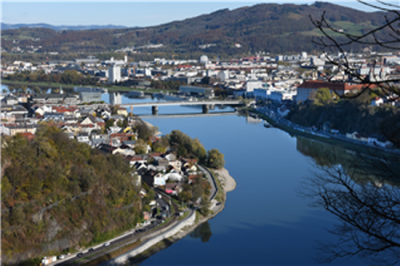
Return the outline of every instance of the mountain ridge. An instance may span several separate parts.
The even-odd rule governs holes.
[[[223,9],[207,14],[154,26],[133,28],[111,29],[105,29],[90,31],[71,31],[53,32],[42,29],[10,30],[3,30],[3,45],[6,49],[12,45],[11,40],[17,36],[22,36],[26,39],[19,42],[23,45],[32,45],[33,41],[27,40],[27,36],[36,36],[41,30],[41,40],[35,43],[42,46],[42,52],[58,51],[63,52],[73,51],[78,52],[112,52],[122,48],[143,46],[149,44],[163,44],[162,48],[157,48],[156,52],[191,56],[205,53],[229,57],[262,51],[274,53],[285,53],[305,51],[311,52],[322,48],[315,44],[310,39],[323,36],[311,22],[310,18],[319,19],[325,10],[326,12],[325,18],[336,28],[352,34],[360,35],[386,22],[384,14],[392,15],[386,12],[366,12],[325,2],[316,2],[312,5],[282,4],[260,4],[238,8],[233,10]],[[359,45],[354,45],[348,48],[357,51],[363,48]],[[204,49],[200,47],[207,44],[215,44]],[[242,47],[236,48],[235,43],[240,43]],[[333,35],[338,34],[331,31]]]
[[[58,26],[46,23],[16,23],[18,24],[4,23],[2,21],[1,25],[1,29],[3,30],[16,29],[27,27],[25,28],[48,28],[56,31],[65,30],[85,30],[106,29],[113,29],[128,28],[127,26],[119,25],[114,25],[110,24],[106,25],[62,25]]]

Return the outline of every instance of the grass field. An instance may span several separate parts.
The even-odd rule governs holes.
[[[338,29],[343,29],[345,33],[351,34],[354,35],[362,35],[362,30],[367,28],[370,29],[375,27],[370,23],[372,22],[366,22],[357,24],[349,21],[338,21],[332,23],[331,26],[335,29],[340,30]],[[310,31],[306,31],[302,32],[303,35],[312,36],[323,36],[323,35],[318,28],[317,30],[317,28]],[[341,34],[327,29],[326,32],[331,36],[341,36]]]

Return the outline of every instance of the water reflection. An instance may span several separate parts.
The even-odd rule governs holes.
[[[313,200],[312,207],[322,208],[339,218],[339,223],[328,230],[332,234],[338,236],[338,242],[318,242],[317,248],[320,252],[317,259],[321,262],[331,262],[339,258],[358,257],[378,264],[393,265],[400,262],[400,191],[399,187],[400,175],[398,163],[400,156],[390,155],[375,157],[371,154],[352,154],[343,149],[307,139],[299,138],[297,147],[302,153],[312,157],[315,161],[316,170],[311,177],[306,178],[300,190],[300,194]]]
[[[117,105],[122,104],[122,98],[121,94],[117,92],[118,93],[109,93],[109,103],[112,105]]]
[[[209,241],[212,235],[211,227],[210,226],[208,222],[206,222],[201,224],[190,234],[191,239],[192,238],[200,238],[201,240],[201,242],[205,243]]]

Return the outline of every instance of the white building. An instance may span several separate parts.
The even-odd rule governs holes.
[[[379,106],[383,104],[384,102],[384,100],[383,99],[379,97],[375,97],[375,98],[371,100],[371,106]]]
[[[245,86],[246,92],[253,92],[255,88],[256,89],[262,88],[264,87],[264,83],[262,81],[256,80],[250,80],[246,82]]]
[[[108,78],[108,83],[112,84],[116,82],[120,82],[121,80],[121,68],[119,66],[113,65],[108,68],[108,74],[109,80]]]
[[[224,82],[230,78],[230,74],[229,71],[220,71],[218,74],[218,78],[222,81],[220,82]]]
[[[204,64],[208,63],[209,60],[207,56],[206,55],[202,55],[199,60],[200,63]]]

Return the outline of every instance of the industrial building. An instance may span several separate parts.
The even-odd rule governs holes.
[[[108,74],[109,80],[108,78],[108,83],[113,84],[116,82],[120,82],[121,80],[121,68],[118,66],[114,64],[108,68]]]

